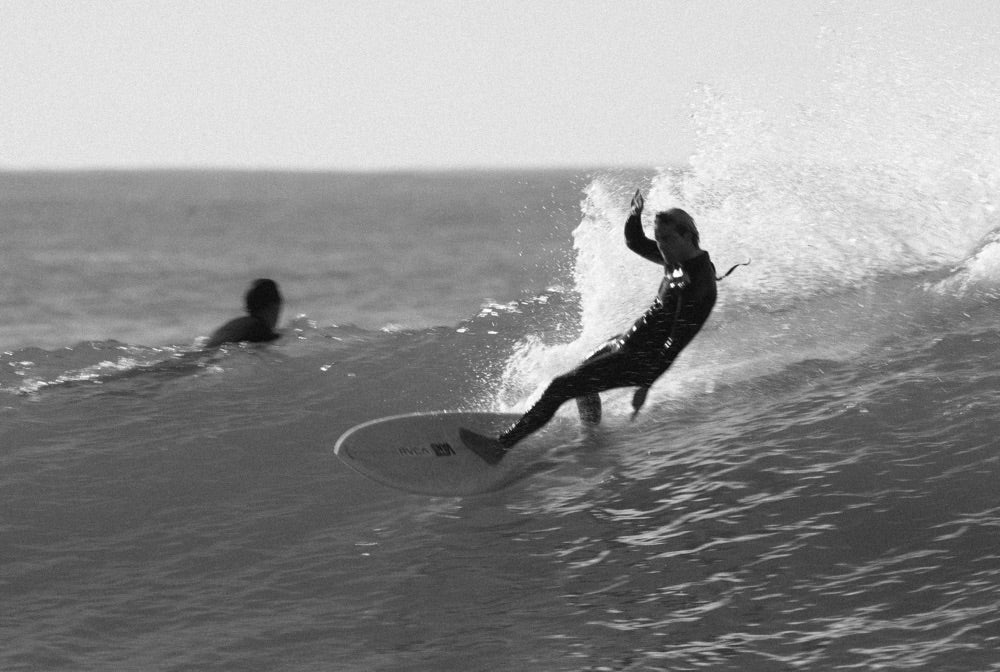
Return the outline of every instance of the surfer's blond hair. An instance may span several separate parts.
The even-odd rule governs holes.
[[[657,225],[674,225],[683,233],[687,233],[696,247],[700,247],[700,235],[693,219],[687,212],[679,208],[672,208],[667,210],[658,212],[655,217],[655,221]]]

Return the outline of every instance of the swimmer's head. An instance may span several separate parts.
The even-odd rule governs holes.
[[[700,238],[698,230],[692,217],[684,210],[677,208],[671,208],[671,209],[659,212],[655,215],[655,231],[658,239],[662,237],[662,233],[669,227],[674,228],[679,235],[687,238],[696,247],[700,247]]]
[[[245,295],[245,305],[246,309],[250,314],[254,314],[266,309],[280,306],[282,302],[282,298],[279,292],[277,285],[273,280],[267,279],[257,279],[252,284],[250,288]]]

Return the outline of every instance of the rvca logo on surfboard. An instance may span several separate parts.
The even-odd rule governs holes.
[[[402,447],[398,448],[398,453],[404,456],[418,457],[425,456],[446,457],[454,456],[456,454],[454,448],[447,442],[441,443],[432,443],[428,446],[410,447]]]

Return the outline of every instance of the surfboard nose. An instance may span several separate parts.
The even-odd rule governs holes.
[[[336,442],[333,450],[341,460],[356,471],[375,481],[406,491],[429,495],[460,496],[479,494],[499,489],[530,473],[520,467],[520,460],[508,459],[499,464],[507,451],[496,439],[490,438],[517,419],[518,415],[480,412],[445,411],[417,413],[374,419],[347,430]]]

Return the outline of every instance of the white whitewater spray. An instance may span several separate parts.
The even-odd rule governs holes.
[[[830,32],[821,35],[818,47],[828,53],[830,75],[814,95],[781,106],[770,115],[706,87],[693,107],[699,140],[688,170],[663,170],[647,185],[622,184],[615,175],[596,179],[587,190],[574,240],[576,250],[575,281],[580,300],[581,330],[561,343],[545,343],[530,334],[508,363],[499,405],[521,409],[552,376],[572,366],[603,341],[626,327],[653,299],[661,270],[626,250],[621,233],[631,195],[637,186],[646,191],[646,219],[662,208],[682,207],[696,218],[704,245],[720,270],[751,257],[753,263],[724,281],[714,321],[787,310],[808,300],[853,290],[880,279],[958,270],[953,280],[936,286],[939,291],[979,283],[1000,284],[1000,239],[996,234],[1000,201],[1000,107],[994,101],[1000,86],[1000,65],[972,40],[938,35],[899,35],[894,27],[879,32],[873,27],[845,36]],[[678,360],[681,378],[688,358]]]

